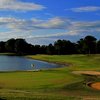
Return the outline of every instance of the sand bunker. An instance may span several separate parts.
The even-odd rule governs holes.
[[[71,73],[78,74],[82,74],[89,75],[93,75],[100,76],[100,72],[94,71],[74,71]],[[100,85],[100,84],[99,83],[99,85]]]
[[[97,82],[89,84],[90,87],[96,89],[96,90],[100,90],[100,82]]]

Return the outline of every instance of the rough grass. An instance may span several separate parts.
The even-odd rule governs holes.
[[[0,75],[0,97],[5,99],[12,100],[83,100],[81,99],[85,100],[87,98],[94,98],[98,100],[99,97],[100,99],[99,93],[100,95],[100,91],[93,89],[87,86],[86,83],[92,81],[100,81],[100,77],[91,76],[85,75],[76,75],[72,73],[73,71],[84,70],[96,70],[100,71],[100,55],[89,55],[91,56],[83,55],[62,55],[58,56],[56,55],[52,56],[46,55],[38,55],[34,56],[26,56],[34,59],[44,60],[50,62],[54,62],[64,64],[68,64],[69,66],[64,65],[66,66],[64,67],[58,68],[36,72],[1,72]]]

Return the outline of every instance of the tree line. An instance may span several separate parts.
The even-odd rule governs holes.
[[[9,40],[5,42],[1,41],[0,44],[0,53],[8,52],[13,53],[15,53],[19,55],[28,54],[43,54],[56,55],[60,55],[75,54],[99,54],[100,52],[100,40],[98,40],[93,36],[87,36],[84,38],[82,38],[78,41],[74,43],[69,40],[58,40],[53,43],[54,44],[44,45],[33,45],[26,42],[25,39],[20,38],[18,39],[13,39],[15,38],[9,39]]]

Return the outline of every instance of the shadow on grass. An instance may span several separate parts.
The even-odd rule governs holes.
[[[0,100],[6,100],[8,99],[3,98],[0,98]]]
[[[45,97],[32,97],[34,98],[28,97],[30,98],[26,97],[14,97],[16,98],[11,97],[6,99],[0,99],[1,100],[81,100],[81,98],[75,97],[49,97],[51,96],[47,97],[43,96]]]

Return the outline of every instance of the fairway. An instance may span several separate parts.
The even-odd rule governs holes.
[[[100,90],[98,90],[94,88],[89,87],[87,84],[89,83],[100,82],[100,75],[98,74],[89,75],[88,72],[85,73],[87,74],[84,74],[84,72],[81,74],[77,73],[79,74],[72,73],[74,72],[90,71],[91,72],[95,71],[95,72],[99,73],[100,69],[100,55],[59,55],[61,56],[53,55],[54,56],[46,55],[37,55],[33,56],[29,55],[31,56],[25,56],[32,59],[34,59],[43,60],[48,62],[52,62],[65,65],[64,66],[64,67],[59,68],[55,68],[46,70],[41,70],[36,72],[28,71],[22,71],[16,72],[18,71],[12,72],[0,72],[0,98],[10,100],[52,100],[80,100],[84,99],[93,98],[96,100],[98,100],[99,97],[100,99],[99,93],[100,95]]]

